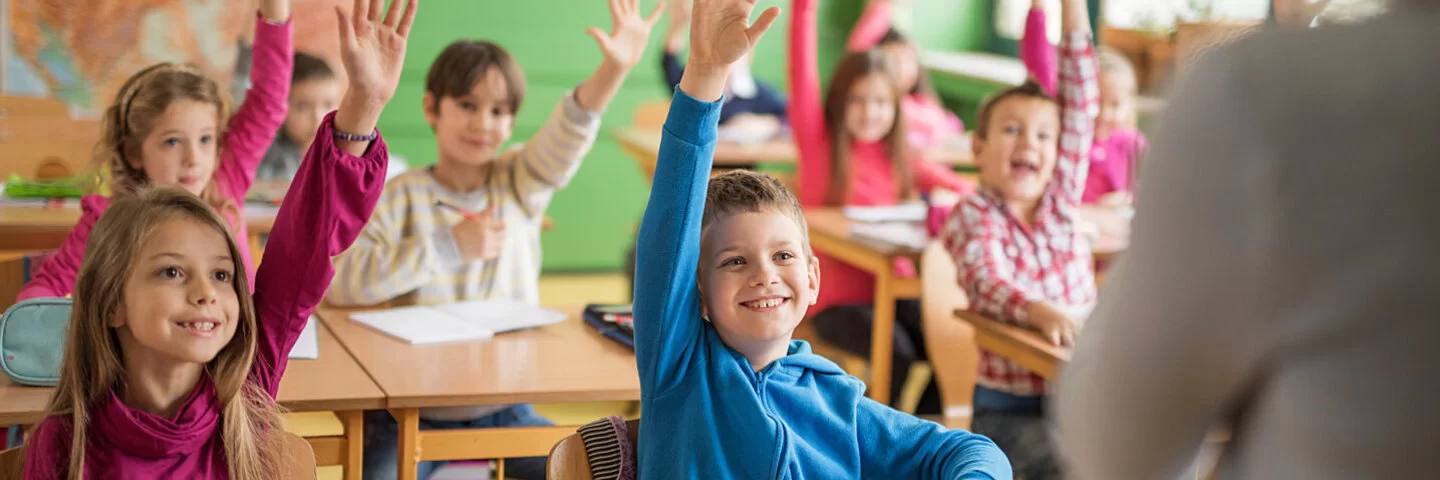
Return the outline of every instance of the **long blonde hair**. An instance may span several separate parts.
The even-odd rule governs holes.
[[[831,141],[831,172],[824,204],[834,206],[845,205],[849,199],[853,161],[850,151],[851,137],[845,123],[845,117],[850,91],[859,80],[869,75],[879,73],[883,74],[893,93],[894,103],[894,120],[890,130],[883,139],[892,168],[897,189],[901,201],[912,199],[915,195],[913,176],[910,168],[904,118],[901,110],[902,95],[883,52],[878,49],[871,49],[866,51],[850,53],[841,59],[831,79],[831,83],[826,95],[824,107],[824,117]]]
[[[191,65],[179,63],[160,63],[147,68],[131,76],[117,93],[115,101],[105,112],[101,120],[102,135],[93,152],[93,163],[97,172],[103,172],[108,178],[111,195],[121,197],[132,194],[150,184],[149,176],[141,169],[135,167],[129,162],[141,158],[143,141],[150,134],[156,120],[176,100],[190,100],[215,105],[217,113],[217,156],[224,150],[224,132],[229,114],[229,103],[218,85]],[[229,221],[240,221],[240,206],[220,191],[212,174],[200,195],[211,207],[230,216],[226,226],[233,227]]]
[[[181,219],[197,220],[223,234],[232,258],[239,259],[239,246],[228,232],[225,221],[200,198],[174,187],[136,190],[112,203],[92,230],[75,286],[73,310],[59,381],[46,415],[68,417],[72,426],[67,479],[82,480],[91,407],[107,400],[107,394],[124,383],[124,366],[117,331],[109,326],[109,319],[123,308],[124,290],[142,246],[160,224]],[[239,301],[239,323],[234,337],[204,368],[216,391],[216,404],[221,405],[222,437],[230,478],[236,480],[258,480],[274,478],[278,467],[274,457],[278,443],[279,411],[272,398],[254,382],[248,380],[257,347],[257,319],[244,268],[235,268],[233,287]]]

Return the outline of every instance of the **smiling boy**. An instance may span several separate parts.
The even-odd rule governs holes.
[[[637,445],[640,478],[789,478],[1010,479],[1012,474],[1004,455],[989,439],[918,419],[863,397],[864,384],[830,361],[812,353],[807,342],[792,340],[793,331],[815,299],[821,280],[820,268],[809,246],[807,227],[797,199],[774,177],[740,170],[709,180],[726,77],[730,64],[741,58],[780,14],[776,8],[765,11],[751,27],[748,20],[756,0],[695,0],[691,55],[664,127],[654,185],[641,227],[635,301],[636,356],[640,374],[642,405],[641,438],[662,439]]]

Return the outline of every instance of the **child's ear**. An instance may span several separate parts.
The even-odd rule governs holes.
[[[107,326],[113,328],[117,328],[125,326],[126,322],[126,317],[124,308],[122,307],[117,308],[114,314],[110,315],[110,319],[107,323]]]
[[[809,305],[815,305],[818,300],[818,292],[820,287],[821,277],[820,266],[817,257],[812,256],[810,260],[809,284],[808,287],[810,295]]]
[[[437,123],[438,111],[438,99],[430,92],[426,92],[424,95],[422,105],[424,117],[426,121],[433,129]]]
[[[971,131],[970,134],[971,140],[970,144],[972,152],[972,156],[978,158],[983,149],[985,140],[981,135],[979,131]]]

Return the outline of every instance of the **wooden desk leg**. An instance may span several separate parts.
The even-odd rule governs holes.
[[[419,459],[421,454],[419,447],[419,424],[418,409],[412,408],[390,410],[398,424],[398,446],[399,450],[398,461],[398,480],[417,480]]]
[[[872,322],[872,342],[870,360],[870,398],[880,403],[888,405],[890,401],[891,373],[895,316],[894,276],[894,272],[888,265],[876,274],[874,314]]]
[[[358,480],[362,479],[364,440],[364,411],[351,411],[337,412],[344,425],[345,442],[344,469],[344,479],[349,480]]]

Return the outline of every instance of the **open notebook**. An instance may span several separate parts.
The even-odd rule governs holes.
[[[413,344],[425,344],[467,341],[488,338],[498,333],[541,326],[561,322],[566,318],[566,314],[519,302],[509,301],[472,301],[433,306],[413,306],[351,314],[351,320],[395,338]]]

